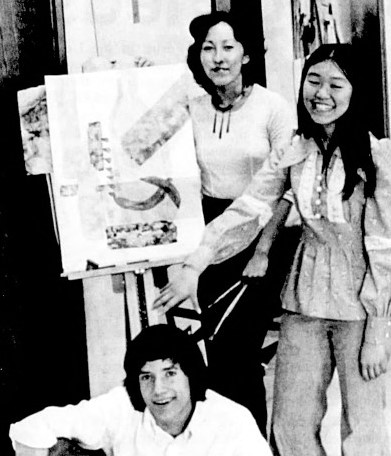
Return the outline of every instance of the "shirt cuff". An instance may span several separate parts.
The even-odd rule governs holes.
[[[26,425],[25,427],[23,421],[15,424],[11,424],[10,429],[9,436],[12,442],[14,450],[17,442],[28,447],[36,449],[49,449],[57,443],[57,439],[53,436],[49,435],[41,429]]]
[[[389,343],[391,336],[391,317],[382,317],[368,316],[365,331],[365,337],[364,342],[376,345],[384,345],[385,343]]]
[[[287,201],[292,204],[294,204],[294,197],[292,189],[288,189],[290,190],[286,191],[282,197],[282,199],[286,200]]]
[[[184,262],[184,266],[186,266],[197,271],[200,275],[207,267],[212,261],[214,257],[214,252],[209,246],[201,246],[196,249]]]

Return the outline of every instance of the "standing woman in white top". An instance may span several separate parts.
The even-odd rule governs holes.
[[[189,48],[187,61],[196,81],[207,93],[190,101],[190,111],[193,124],[197,157],[201,172],[203,212],[206,224],[223,212],[244,190],[269,154],[272,148],[292,137],[293,119],[287,102],[279,95],[257,84],[255,40],[247,25],[225,11],[196,17],[190,24],[190,32],[195,41]],[[262,432],[266,433],[266,409],[261,349],[272,315],[272,299],[278,301],[284,275],[284,259],[280,261],[278,278],[271,275],[263,281],[253,279],[241,300],[207,349],[212,388],[224,395],[248,407],[255,417]],[[273,236],[264,236],[258,245],[256,241],[246,251],[219,265],[210,267],[202,274],[198,289],[198,302],[203,309],[243,276],[262,278],[267,267],[267,256]],[[278,214],[266,231],[274,235],[274,228],[285,221],[290,203],[284,200]],[[280,287],[267,285],[275,281]]]

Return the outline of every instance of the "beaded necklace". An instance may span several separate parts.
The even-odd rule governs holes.
[[[226,106],[222,107],[217,101],[212,99],[212,103],[215,108],[215,113],[213,125],[213,133],[216,133],[217,119],[217,113],[220,112],[221,114],[221,122],[218,135],[218,138],[221,139],[223,134],[224,114],[228,111],[228,117],[226,127],[226,133],[229,133],[231,117],[231,111],[238,102],[243,99],[247,92],[247,88],[243,88],[242,92],[238,95],[236,97],[231,103]]]

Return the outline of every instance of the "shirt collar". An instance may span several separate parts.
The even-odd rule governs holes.
[[[322,154],[319,147],[313,138],[306,139],[301,135],[296,135],[292,140],[291,145],[287,148],[282,157],[279,164],[279,168],[285,168],[299,163],[303,161],[312,153]],[[336,157],[341,158],[341,152],[338,146],[333,153]]]
[[[205,410],[205,406],[206,398],[205,401],[197,401],[191,418],[185,430],[184,429],[184,433],[187,433],[189,439],[199,428],[206,419],[206,415],[203,412],[204,408]]]
[[[158,426],[155,419],[148,408],[146,407],[143,413],[143,424],[147,430],[155,435],[158,434],[167,436],[167,438],[172,439],[180,437],[186,439],[190,439],[194,433],[205,420],[206,418],[205,414],[201,412],[205,407],[204,401],[197,401],[196,405],[191,418],[188,424],[183,432],[176,437],[171,436],[171,435]]]
[[[291,145],[286,148],[278,166],[280,168],[287,168],[303,161],[314,151],[318,149],[318,148],[315,142],[312,138],[307,139],[302,136],[297,135],[292,138]]]
[[[278,168],[287,168],[303,161],[312,153],[322,154],[318,146],[313,138],[306,139],[302,136],[296,135],[292,140],[292,144],[287,148],[279,163]],[[357,173],[364,182],[366,181],[366,174],[360,167],[357,171]],[[338,159],[342,159],[341,154],[339,147],[337,147],[333,154]],[[371,145],[376,140],[371,135]]]

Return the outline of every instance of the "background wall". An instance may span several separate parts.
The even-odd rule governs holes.
[[[291,4],[289,0],[262,0],[262,9],[265,43],[265,49],[266,81],[267,87],[283,95],[290,103],[294,111],[295,105],[294,83],[293,70],[293,47],[292,24],[292,17]]]
[[[191,37],[188,31],[188,25],[191,18],[211,11],[211,0],[200,0],[196,2],[187,0],[132,0],[118,0],[111,2],[104,0],[79,1],[69,0],[63,0],[65,24],[68,69],[70,73],[81,71],[82,64],[91,57],[100,56],[112,59],[123,56],[143,56],[157,64],[165,64],[185,62],[187,48],[191,41]]]

